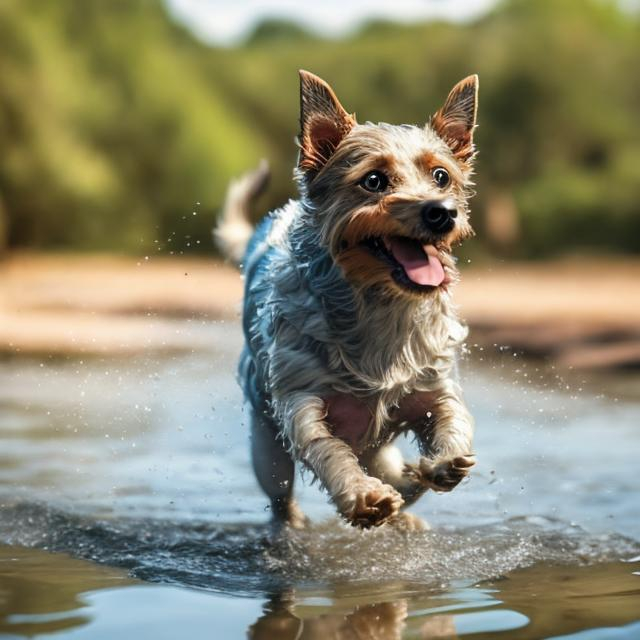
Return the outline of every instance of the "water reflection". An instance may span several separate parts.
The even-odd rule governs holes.
[[[39,550],[16,547],[0,546],[0,633],[30,636],[43,632],[52,633],[90,624],[92,619],[87,610],[87,604],[82,597],[83,593],[99,589],[122,587],[135,582],[123,571],[73,559],[64,554],[54,554]]]
[[[304,602],[296,606],[294,595],[290,593],[275,597],[266,604],[264,614],[248,629],[248,637],[254,640],[272,640],[277,637],[286,640],[308,639],[313,640],[341,640],[351,638],[367,638],[373,640],[399,640],[406,626],[408,611],[408,603],[406,599],[401,599],[360,605],[351,609],[334,611],[328,605],[324,612],[317,606],[318,611],[304,611]],[[438,634],[430,637],[444,637],[456,633],[451,616],[437,616],[430,621]]]
[[[515,571],[495,581],[440,590],[414,584],[391,583],[335,586],[332,590],[299,589],[286,591],[273,596],[265,603],[263,615],[249,627],[248,636],[254,640],[345,640],[350,639],[395,640],[404,637],[425,639],[456,638],[470,634],[481,640],[502,636],[524,640],[578,633],[586,629],[594,630],[593,638],[600,637],[597,630],[612,627],[622,627],[616,637],[635,638],[640,626],[637,621],[640,608],[640,579],[624,563],[616,562],[590,567],[538,566]]]

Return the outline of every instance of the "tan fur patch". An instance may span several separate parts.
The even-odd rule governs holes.
[[[357,212],[348,222],[341,235],[341,242],[346,242],[348,248],[351,248],[367,238],[385,236],[400,235],[406,234],[401,225],[396,222],[388,213],[381,202],[376,208],[363,209]]]
[[[342,269],[347,279],[356,286],[365,289],[375,285],[375,286],[388,288],[389,292],[393,292],[397,287],[392,279],[389,266],[374,256],[365,248],[361,246],[356,246],[341,253],[337,260]]]
[[[461,185],[464,184],[464,176],[459,166],[440,155],[428,151],[420,155],[414,161],[417,168],[425,175],[430,176],[433,170],[438,167],[446,169],[453,181]]]
[[[344,174],[344,180],[347,182],[354,182],[358,181],[365,176],[368,172],[375,171],[380,171],[386,174],[388,177],[393,178],[397,173],[397,164],[392,154],[381,154],[379,155],[373,155],[367,158],[346,170]]]

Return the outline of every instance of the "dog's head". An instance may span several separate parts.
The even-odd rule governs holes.
[[[379,288],[392,295],[422,297],[442,289],[457,276],[450,248],[473,233],[468,218],[468,200],[474,154],[473,133],[476,121],[478,78],[474,75],[464,79],[453,88],[444,104],[423,127],[367,123],[361,124],[343,108],[330,86],[313,74],[301,70],[301,131],[299,139],[300,153],[296,175],[307,206],[318,217],[321,239],[347,279],[358,289]]]

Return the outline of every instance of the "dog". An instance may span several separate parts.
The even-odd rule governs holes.
[[[250,205],[267,183],[268,169],[264,164],[230,186],[215,237],[224,254],[242,265],[245,281],[243,327],[246,340],[238,371],[251,414],[251,450],[256,479],[270,500],[273,522],[295,528],[305,526],[306,519],[293,497],[294,461],[309,469],[326,490],[341,516],[356,527],[367,528],[394,521],[415,530],[422,522],[402,510],[429,489],[439,492],[450,491],[466,477],[475,460],[472,450],[473,420],[462,399],[456,372],[456,357],[468,333],[451,300],[451,286],[459,279],[451,249],[473,233],[469,220],[479,77],[471,75],[454,86],[443,105],[423,126],[360,123],[343,108],[331,87],[319,77],[300,70],[301,103],[298,163],[294,173],[301,197],[270,213],[254,231],[249,221]],[[417,462],[406,463],[393,439],[409,430],[415,435],[421,454]]]

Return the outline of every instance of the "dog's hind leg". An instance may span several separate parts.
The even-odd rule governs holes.
[[[251,419],[251,447],[253,467],[258,483],[269,498],[274,524],[279,525],[286,524],[294,528],[303,528],[306,523],[306,519],[293,497],[294,469],[294,463],[278,433],[277,428],[268,417],[258,415],[254,412]]]

